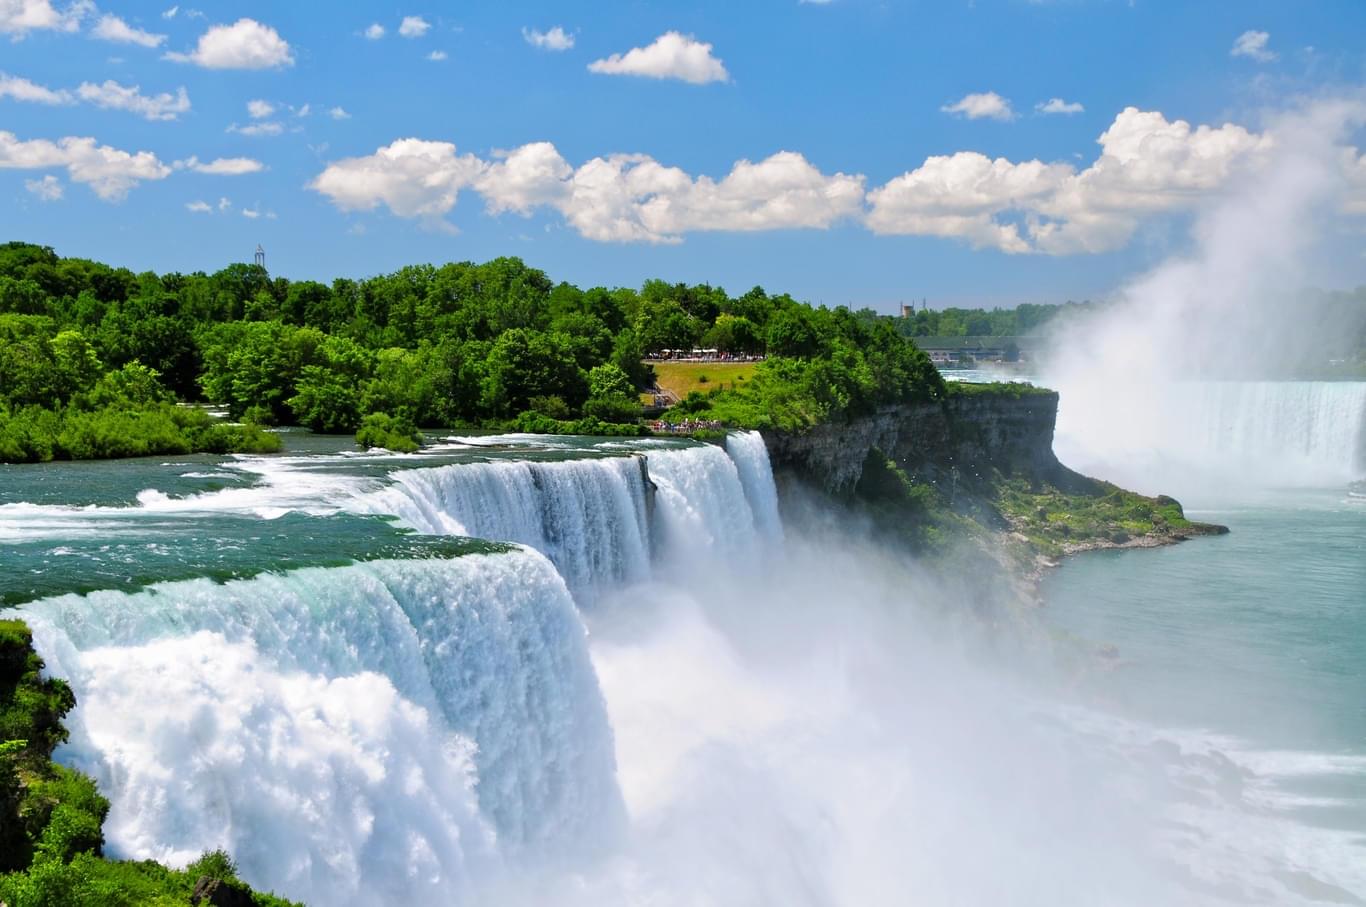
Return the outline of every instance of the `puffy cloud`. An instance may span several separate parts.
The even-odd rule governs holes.
[[[407,38],[419,38],[423,36],[430,30],[431,26],[425,19],[420,16],[407,16],[403,18],[398,31],[401,36]]]
[[[20,40],[31,31],[48,30],[71,32],[79,29],[81,19],[94,11],[94,4],[88,0],[79,0],[59,11],[50,0],[0,0],[0,34],[9,35],[12,40]]]
[[[523,27],[522,34],[527,43],[537,48],[550,51],[567,51],[575,46],[575,36],[568,33],[561,27],[557,25],[546,31],[541,31]]]
[[[102,200],[114,202],[122,200],[130,190],[142,182],[163,179],[173,170],[164,164],[152,153],[144,151],[132,153],[96,143],[95,139],[87,137],[65,137],[54,142],[47,140],[21,140],[11,132],[0,131],[0,169],[40,170],[65,168],[71,181],[88,185]]]
[[[661,79],[677,79],[694,84],[729,81],[729,75],[722,61],[712,54],[712,45],[675,31],[671,31],[662,35],[651,44],[642,48],[634,48],[623,54],[615,54],[589,64],[588,68],[591,72],[610,75],[625,75]]]
[[[22,78],[12,77],[0,72],[0,98],[9,97],[20,101],[49,104],[69,104],[79,100],[102,108],[124,110],[138,114],[150,120],[174,120],[179,114],[187,112],[191,105],[186,91],[182,86],[175,94],[163,93],[153,96],[142,96],[139,86],[124,86],[110,79],[102,84],[82,83],[74,93],[65,89],[54,90]]]
[[[92,31],[93,36],[102,40],[120,43],[130,43],[149,48],[159,47],[166,39],[166,35],[153,33],[130,26],[118,16],[107,14],[100,18]]]
[[[994,92],[970,93],[953,104],[942,106],[941,111],[973,120],[985,118],[1007,121],[1014,119],[1015,115],[1008,100]]]
[[[257,99],[247,101],[247,108],[249,115],[252,119],[264,119],[270,117],[276,110],[276,106],[265,100]]]
[[[60,180],[50,174],[38,179],[31,179],[24,182],[26,190],[44,202],[59,201],[64,195],[64,187]]]
[[[201,162],[197,157],[193,156],[183,161],[177,161],[174,165],[176,169],[188,169],[202,174],[235,176],[259,172],[265,169],[263,164],[257,160],[245,157],[227,158],[219,158],[209,162]]]
[[[1035,109],[1040,113],[1052,115],[1071,115],[1084,112],[1084,106],[1079,102],[1068,102],[1060,98],[1054,97],[1047,101],[1036,104]]]
[[[233,24],[211,26],[199,39],[196,49],[189,53],[167,53],[165,58],[179,62],[189,62],[208,69],[266,69],[293,65],[294,60],[290,46],[274,28],[245,17]]]
[[[310,188],[330,198],[335,205],[343,210],[371,210],[384,203],[394,214],[404,217],[440,218],[454,207],[460,191],[469,186],[485,167],[474,155],[457,155],[456,146],[450,143],[407,138],[398,140],[368,156],[346,159],[332,163],[309,184]]]
[[[1268,49],[1269,33],[1264,31],[1248,30],[1237,37],[1230,51],[1230,56],[1244,56],[1259,62],[1267,62],[1274,61],[1277,57],[1276,53]]]
[[[384,27],[378,23],[372,23],[363,33],[364,37],[370,40],[378,40],[384,37],[386,31]]]
[[[1002,158],[993,160],[977,152],[959,152],[952,155],[931,157],[915,170],[894,179],[869,193],[870,210],[866,222],[873,232],[943,236],[967,240],[975,247],[988,247],[1014,253],[1031,251],[1015,224],[999,222],[996,217],[1004,211],[1044,199],[1072,174],[1071,166],[1063,164],[1048,165],[1035,160],[1016,165]]]
[[[335,120],[345,120],[351,118],[351,114],[340,106],[335,106],[328,111],[330,117]]]
[[[430,61],[437,62],[446,60],[449,57],[445,51],[435,50],[428,54],[426,58]]]
[[[201,200],[196,200],[186,204],[186,209],[193,213],[212,213],[213,209],[211,205]]]
[[[528,144],[485,162],[472,155],[458,155],[454,145],[405,138],[367,157],[332,163],[310,186],[344,210],[370,210],[382,204],[399,216],[437,219],[451,211],[461,190],[472,189],[482,196],[490,213],[514,212],[528,216],[541,207],[558,211],[582,236],[603,241],[677,242],[685,232],[823,228],[860,212],[864,193],[862,176],[823,174],[798,153],[781,152],[759,162],[739,161],[725,178],[695,177],[643,155],[617,155],[595,158],[575,169],[550,142]]]
[[[175,5],[165,10],[161,15],[163,19],[168,19],[166,20],[174,19],[179,12],[179,5]]]
[[[670,243],[692,232],[826,228],[844,219],[857,219],[875,233],[943,237],[1007,253],[1072,254],[1105,252],[1125,246],[1143,219],[1191,208],[1243,173],[1256,173],[1273,146],[1273,131],[1257,134],[1237,125],[1197,125],[1128,107],[1098,136],[1099,154],[1089,166],[1036,160],[1014,161],[967,152],[939,155],[867,192],[863,175],[823,172],[800,154],[786,150],[759,161],[739,161],[721,178],[693,175],[644,155],[611,154],[573,165],[549,142],[532,143],[482,159],[446,143],[404,138],[367,156],[333,162],[309,185],[344,211],[388,208],[394,214],[441,226],[463,190],[476,192],[490,214],[554,212],[581,235],[597,241]],[[1366,215],[1366,158],[1356,148],[1343,150],[1340,165],[1348,187],[1341,207]]]
[[[53,90],[24,78],[11,76],[0,71],[0,98],[10,98],[17,101],[53,105],[71,104],[73,100],[72,94],[65,90]]]
[[[1124,246],[1143,217],[1187,207],[1223,184],[1238,166],[1251,163],[1271,140],[1235,125],[1193,127],[1183,120],[1168,121],[1159,113],[1126,108],[1097,140],[1103,150],[1095,162],[1079,173],[1071,164],[1030,161],[1015,163],[970,152],[930,158],[921,166],[870,192],[867,225],[877,233],[947,236],[1011,253],[1040,252],[1051,254],[1096,253]]]
[[[175,94],[163,93],[152,96],[141,95],[140,86],[124,86],[112,80],[106,80],[103,84],[82,83],[77,90],[77,94],[82,100],[102,108],[128,111],[154,121],[176,120],[177,116],[190,110],[191,105],[185,88],[181,86]]]

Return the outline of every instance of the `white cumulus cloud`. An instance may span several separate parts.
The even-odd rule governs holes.
[[[542,207],[558,212],[582,236],[599,241],[677,243],[687,232],[822,228],[860,213],[864,192],[862,177],[838,173],[827,176],[798,153],[780,152],[758,162],[739,161],[724,178],[696,177],[643,155],[621,154],[595,158],[575,168],[549,142],[530,143],[485,162],[470,154],[460,155],[450,143],[402,139],[369,156],[333,162],[309,185],[343,210],[370,210],[383,205],[396,215],[437,221],[453,209],[462,190],[478,192],[490,213],[513,212],[529,216]]]
[[[388,209],[392,214],[451,229],[445,219],[465,191],[478,195],[489,214],[554,214],[585,238],[597,241],[672,243],[698,231],[752,231],[826,228],[842,221],[859,222],[877,234],[941,237],[1004,253],[1063,255],[1101,253],[1124,247],[1143,220],[1192,209],[1240,177],[1253,176],[1266,164],[1279,135],[1274,128],[1259,134],[1237,124],[1198,125],[1131,107],[1120,112],[1098,138],[1099,153],[1089,165],[992,157],[968,150],[934,156],[869,191],[864,175],[824,172],[800,153],[784,150],[758,161],[740,160],[722,176],[696,175],[641,154],[606,154],[574,165],[550,142],[534,142],[481,159],[446,142],[402,138],[368,155],[331,162],[309,185],[343,211]],[[1366,215],[1366,157],[1356,148],[1342,148],[1340,165],[1345,188],[1341,210]]]
[[[1040,113],[1052,115],[1072,115],[1084,112],[1084,106],[1079,102],[1069,102],[1060,98],[1054,97],[1045,102],[1041,102],[1035,105],[1035,109]]]
[[[970,93],[955,103],[942,106],[940,111],[973,120],[985,118],[1006,121],[1014,119],[1015,115],[1009,100],[994,92]]]
[[[677,79],[694,84],[729,81],[729,75],[722,61],[712,54],[713,45],[671,30],[660,36],[651,45],[631,49],[624,54],[618,53],[590,63],[588,68],[591,72],[610,75],[623,75],[662,79]]]
[[[367,27],[363,33],[364,37],[370,40],[378,40],[384,37],[386,31],[384,27],[378,23],[373,23]]]
[[[111,42],[136,44],[148,48],[156,48],[166,41],[167,36],[163,34],[156,34],[130,26],[118,16],[107,14],[99,19],[92,31],[94,37]]]
[[[71,32],[78,30],[82,19],[94,11],[94,4],[88,0],[76,0],[60,10],[49,0],[0,0],[0,35],[9,35],[13,41],[21,40],[31,31],[48,30]]]
[[[426,55],[429,61],[438,62],[446,60],[449,57],[445,51],[435,50]]]
[[[129,111],[152,121],[169,121],[190,110],[191,104],[185,88],[181,86],[175,94],[165,92],[150,96],[141,94],[139,85],[125,86],[112,80],[107,80],[102,84],[82,83],[76,91],[81,100],[102,108]]]
[[[351,118],[351,114],[342,107],[340,106],[334,106],[328,112],[330,117],[335,120],[345,120]]]
[[[537,30],[524,27],[521,31],[525,41],[531,45],[540,49],[551,51],[565,51],[573,48],[575,44],[575,37],[557,25],[546,31]]]
[[[253,119],[264,119],[269,117],[276,111],[276,107],[268,101],[260,99],[254,99],[247,102],[247,108],[249,116]]]
[[[213,25],[199,39],[194,51],[187,53],[174,52],[166,54],[166,58],[178,62],[189,62],[208,69],[237,69],[254,70],[291,66],[294,60],[290,46],[274,28],[245,17],[230,25]]]
[[[0,98],[9,98],[17,101],[53,105],[71,104],[73,100],[72,94],[65,90],[53,90],[24,78],[13,76],[0,72]]]
[[[212,213],[213,207],[206,202],[201,200],[198,200],[187,203],[185,207],[189,211],[195,213]]]
[[[407,38],[419,38],[425,35],[429,31],[431,27],[430,23],[420,16],[407,16],[403,18],[398,31],[401,36]]]
[[[64,195],[64,187],[59,179],[51,175],[47,175],[39,179],[29,179],[24,182],[26,190],[44,202],[59,201]]]
[[[1239,35],[1230,51],[1230,56],[1244,56],[1259,62],[1270,62],[1276,59],[1277,55],[1267,47],[1270,37],[1269,33],[1264,31],[1249,30]]]
[[[454,207],[460,191],[470,185],[483,169],[484,164],[471,154],[457,154],[456,146],[450,143],[409,138],[398,140],[368,156],[346,159],[332,163],[309,184],[310,188],[328,197],[342,210],[371,210],[383,204],[395,214],[404,217],[440,218]]]
[[[869,192],[868,226],[876,233],[942,236],[962,239],[979,248],[992,248],[1011,253],[1038,252],[1053,254],[1096,253],[1118,249],[1128,242],[1142,217],[1187,208],[1225,183],[1239,166],[1254,164],[1257,154],[1269,147],[1270,139],[1233,124],[1194,127],[1182,120],[1168,121],[1161,113],[1125,108],[1098,140],[1102,154],[1081,172],[1068,163],[1018,162],[967,152],[929,158],[923,165]]]
[[[164,164],[152,152],[142,151],[132,153],[97,143],[95,139],[88,137],[64,137],[54,142],[46,139],[21,140],[12,132],[0,131],[0,169],[45,170],[64,168],[71,182],[86,184],[104,201],[118,202],[141,182],[164,179],[173,169]]]

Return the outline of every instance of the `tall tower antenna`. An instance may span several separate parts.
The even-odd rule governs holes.
[[[265,268],[265,252],[262,246],[258,244],[255,251],[255,256],[254,260],[256,265]]]

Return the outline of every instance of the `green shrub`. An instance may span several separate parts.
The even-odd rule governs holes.
[[[628,423],[636,421],[641,417],[642,409],[638,399],[624,396],[591,397],[583,407],[584,415],[611,423]]]
[[[422,442],[422,435],[408,418],[400,416],[393,416],[383,413],[374,413],[365,417],[356,435],[357,444],[365,448],[381,448],[392,451],[410,453],[420,449]]]

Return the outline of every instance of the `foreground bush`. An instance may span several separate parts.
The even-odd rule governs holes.
[[[421,448],[422,436],[411,420],[401,416],[394,417],[384,413],[374,413],[365,417],[356,435],[357,444],[365,448],[381,448],[396,452],[412,453]]]

